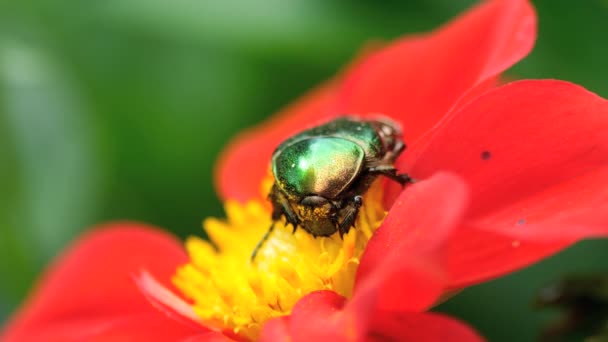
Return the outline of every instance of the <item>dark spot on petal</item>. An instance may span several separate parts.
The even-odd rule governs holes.
[[[526,220],[524,219],[520,219],[515,223],[518,225],[522,225],[526,224]]]
[[[484,160],[489,160],[491,157],[491,152],[489,151],[483,151],[481,154],[481,159]]]

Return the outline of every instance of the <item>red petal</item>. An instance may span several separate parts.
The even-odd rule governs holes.
[[[527,240],[554,240],[561,235],[565,241],[557,243],[562,247],[575,238],[601,235],[601,230],[608,232],[608,217],[598,208],[604,208],[608,202],[608,193],[603,186],[608,180],[608,102],[578,86],[565,82],[548,80],[515,82],[487,93],[453,114],[439,126],[425,148],[410,151],[404,163],[412,165],[411,174],[418,179],[423,179],[440,170],[455,172],[467,180],[471,188],[471,206],[468,225],[502,234],[511,239],[518,236]],[[479,231],[476,244],[486,246],[467,252],[467,259],[478,260],[473,255],[483,249],[484,257],[493,260],[494,266],[504,263],[500,268],[510,269],[520,267],[519,257],[513,256],[523,250],[510,248],[511,253],[501,254],[506,248],[500,243],[495,249],[492,244],[496,234],[488,234],[488,242],[483,240]],[[526,252],[526,263],[533,261],[533,248]],[[576,231],[558,232],[558,228],[577,227]],[[540,247],[537,259],[548,255],[544,249]],[[480,279],[487,277],[487,269],[480,270]],[[469,272],[466,282],[474,281],[474,276]],[[454,283],[464,282],[456,273]],[[487,254],[492,248],[496,254],[492,257]],[[534,232],[525,232],[529,224]],[[545,231],[548,237],[542,238]],[[478,265],[469,265],[477,269]]]
[[[3,341],[50,340],[58,336],[70,337],[86,335],[92,338],[97,335],[127,333],[135,328],[131,325],[140,321],[136,318],[144,316],[151,320],[151,330],[161,336],[185,336],[189,334],[206,332],[203,327],[192,328],[173,321],[152,307],[135,285],[133,275],[143,269],[147,270],[159,279],[169,280],[177,265],[186,262],[187,258],[179,242],[169,235],[159,230],[134,223],[120,223],[99,228],[81,238],[70,248],[48,269],[31,296],[7,327],[3,337]],[[165,286],[172,288],[171,284],[165,282]]]
[[[453,341],[456,342],[480,342],[485,340],[476,333],[476,332],[465,324],[459,321],[449,317],[432,313],[404,313],[382,312],[374,315],[374,319],[371,331],[368,336],[368,341],[405,341],[428,342]]]
[[[277,318],[268,321],[264,324],[260,338],[260,342],[288,341],[290,340],[289,329],[289,316],[285,316]]]
[[[384,290],[378,291],[380,307],[396,310],[421,310],[427,308],[435,302],[442,289],[442,285],[439,281],[437,264],[441,262],[443,248],[452,229],[458,225],[468,202],[468,192],[466,186],[459,178],[449,174],[437,174],[428,180],[422,181],[406,189],[395,202],[383,224],[368,243],[357,274],[355,293],[367,282],[376,282]],[[383,280],[372,280],[378,277]]]
[[[326,120],[332,115],[336,116],[336,111],[332,108],[335,95],[335,85],[327,84],[308,94],[292,105],[288,107],[263,124],[240,134],[237,138],[232,141],[222,154],[218,162],[215,174],[217,190],[221,198],[243,201],[261,197],[261,181],[269,174],[270,160],[273,151],[283,140],[306,127],[311,126]]]
[[[178,341],[190,342],[197,341],[233,341],[222,334],[198,329],[189,328],[168,318],[158,311],[142,314],[132,314],[104,316],[82,315],[67,317],[31,327],[26,331],[8,335],[1,341],[13,341],[17,342],[26,341],[71,342],[87,341],[98,342],[129,341],[149,341],[153,342]]]
[[[494,0],[481,4],[432,34],[413,38],[406,38],[379,52],[346,78],[339,104],[343,112],[363,114],[370,113],[383,113],[402,121],[405,141],[412,143],[436,124],[467,91],[477,85],[485,83],[484,90],[493,85],[489,80],[524,57],[532,49],[536,36],[536,15],[527,0]]]
[[[518,269],[551,255],[567,247],[582,237],[606,237],[608,230],[605,225],[608,220],[608,204],[600,207],[584,209],[572,213],[567,217],[558,216],[544,222],[535,224],[526,224],[525,228],[516,231],[502,232],[498,229],[491,230],[489,226],[473,227],[461,229],[450,239],[448,268],[451,274],[451,287],[458,288],[474,284],[486,279],[490,279]]]
[[[536,241],[516,238],[496,232],[468,227],[457,229],[451,238],[447,250],[447,266],[449,274],[449,287],[457,289],[472,285],[516,270],[529,265],[541,259],[549,256],[570,245],[571,241],[556,242]]]
[[[202,324],[202,322],[190,304],[160,283],[151,275],[147,271],[143,271],[138,275],[134,276],[134,279],[142,293],[154,307],[161,311],[171,318],[182,321],[189,324],[194,322],[198,324]]]
[[[583,238],[605,238],[608,234],[608,227],[606,227],[608,220],[608,189],[599,192],[605,198],[598,204],[591,207],[585,207],[564,212],[557,213],[552,217],[538,223],[530,223],[519,222],[526,225],[524,229],[501,229],[504,227],[495,227],[494,230],[503,232],[517,238],[537,241],[556,242],[568,240],[575,240]],[[481,222],[480,227],[487,229],[491,228]]]

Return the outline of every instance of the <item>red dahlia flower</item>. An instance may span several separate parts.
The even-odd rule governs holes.
[[[9,324],[2,338],[7,341],[116,340],[189,340],[226,339],[303,340],[333,338],[337,340],[389,339],[423,341],[444,340],[478,341],[479,337],[462,323],[441,315],[423,312],[448,292],[510,272],[556,252],[582,238],[605,235],[608,230],[608,190],[599,185],[608,181],[608,102],[574,84],[554,80],[520,81],[499,87],[498,75],[529,52],[535,38],[535,14],[526,0],[486,1],[450,24],[430,34],[402,39],[357,61],[344,74],[316,90],[269,122],[239,136],[222,157],[217,173],[219,193],[226,202],[227,220],[206,220],[204,226],[215,246],[194,237],[186,242],[187,255],[175,240],[160,231],[132,224],[118,224],[92,232],[74,245],[47,273],[32,296]],[[419,181],[403,190],[378,182],[366,194],[356,225],[342,240],[337,236],[315,239],[301,229],[293,235],[280,221],[253,264],[248,256],[270,224],[270,211],[262,196],[268,188],[268,165],[273,149],[287,137],[308,126],[326,121],[345,113],[366,117],[381,113],[402,124],[404,139],[410,146],[396,165]]]

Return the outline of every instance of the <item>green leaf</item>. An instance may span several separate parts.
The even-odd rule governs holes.
[[[2,89],[1,118],[7,150],[0,154],[0,162],[8,166],[2,177],[10,188],[0,199],[0,247],[3,252],[3,262],[0,271],[0,279],[11,279],[1,283],[0,287],[14,294],[22,292],[31,281],[33,273],[43,265],[83,228],[90,224],[99,184],[98,180],[100,171],[94,158],[95,134],[88,119],[86,105],[75,90],[75,86],[58,63],[43,50],[13,36],[0,36],[0,85]]]

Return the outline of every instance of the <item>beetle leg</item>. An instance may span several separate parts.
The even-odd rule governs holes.
[[[346,234],[354,224],[358,214],[359,210],[363,203],[362,196],[357,195],[353,197],[352,201],[347,204],[342,211],[342,220],[339,224],[338,228],[339,228],[340,237],[342,238],[344,234]]]
[[[259,242],[257,244],[252,253],[250,258],[250,262],[254,262],[256,256],[259,251],[264,244],[268,239],[269,235],[271,234],[274,229],[275,225],[274,220],[270,227]]]
[[[403,186],[407,184],[408,183],[413,183],[416,181],[413,179],[408,175],[406,174],[397,174],[396,171],[394,175],[385,175],[389,178],[399,183]]]
[[[288,200],[283,193],[282,194],[274,184],[269,194],[269,198],[273,206],[272,218],[274,222],[278,220],[282,217],[280,216],[285,216],[287,224],[292,224],[293,228],[294,234],[300,221],[290,205]]]
[[[379,165],[381,166],[372,167],[367,171],[374,174],[379,174],[384,176],[401,184],[402,186],[408,183],[413,183],[414,181],[409,175],[405,174],[397,174],[398,170],[391,165]]]

